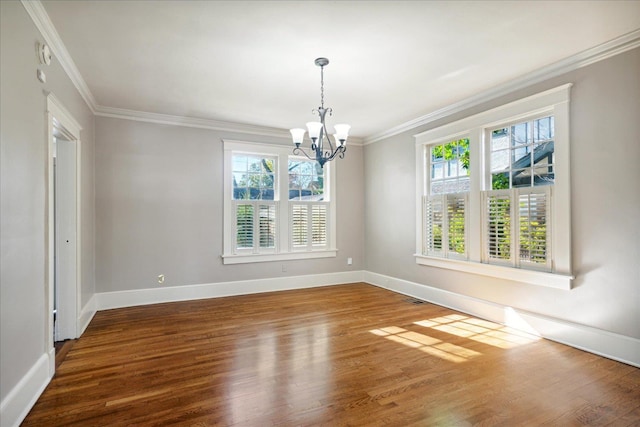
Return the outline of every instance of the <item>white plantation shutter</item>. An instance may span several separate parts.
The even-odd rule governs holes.
[[[503,263],[512,261],[511,247],[512,243],[511,238],[511,200],[510,191],[491,191],[486,193],[485,201],[486,211],[485,229],[486,243],[486,255],[488,263]]]
[[[235,205],[234,214],[236,219],[235,228],[235,241],[234,248],[237,250],[252,249],[254,245],[254,205],[249,202],[247,203],[236,203]]]
[[[486,244],[485,261],[489,263],[504,264],[513,266],[547,270],[551,271],[551,250],[549,225],[550,221],[550,196],[551,186],[544,187],[533,187],[491,191],[485,192],[484,196],[486,212],[485,228]]]
[[[311,244],[314,246],[326,246],[327,242],[327,205],[323,203],[324,204],[315,204],[311,206],[311,221],[312,239]]]
[[[297,202],[291,203],[290,224],[291,245],[293,250],[310,250],[328,247],[328,210],[326,202]]]
[[[312,246],[316,247],[320,246],[324,247],[327,243],[327,208],[326,204],[313,204],[311,208],[312,242]]]
[[[443,209],[443,198],[440,194],[439,196],[425,197],[425,237],[426,235],[425,247],[426,253],[430,255],[441,255],[443,248],[442,240],[443,236],[443,224],[444,220]]]
[[[441,256],[451,258],[466,258],[466,218],[467,194],[462,192],[457,194],[447,194],[424,197],[424,216],[423,220],[425,241],[424,242],[424,255]]]
[[[446,196],[447,204],[447,250],[449,254],[455,254],[463,256],[466,254],[466,217],[465,213],[467,202],[465,194],[449,194]]]
[[[235,219],[234,234],[234,253],[267,253],[272,252],[276,249],[277,243],[276,233],[277,213],[277,202],[266,202],[262,200],[243,200],[233,202]]]
[[[528,264],[543,267],[550,268],[549,233],[549,187],[535,187],[527,191],[520,190],[518,198],[519,234],[519,260],[521,264]]]
[[[307,205],[293,204],[292,203],[291,208],[290,222],[291,220],[291,236],[292,246],[295,248],[307,247],[308,225],[308,209]]]
[[[263,248],[274,249],[276,246],[276,205],[272,203],[273,204],[260,204],[258,209],[259,215],[259,246],[262,250]]]

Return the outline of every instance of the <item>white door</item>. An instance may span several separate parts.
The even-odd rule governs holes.
[[[76,159],[76,142],[67,139],[59,133],[55,140],[54,193],[54,311],[55,315],[54,334],[55,341],[77,338],[77,257],[77,197],[76,190],[77,186]]]

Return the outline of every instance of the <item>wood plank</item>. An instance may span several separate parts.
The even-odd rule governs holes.
[[[410,304],[404,296],[362,283],[337,286],[107,310],[97,313],[83,336],[69,350],[55,376],[22,425],[28,426],[95,425],[355,425],[596,425],[627,426],[640,425],[640,369],[533,336],[431,304]]]

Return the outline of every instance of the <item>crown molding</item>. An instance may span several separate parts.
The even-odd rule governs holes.
[[[290,138],[289,132],[285,130],[276,128],[232,122],[172,115],[110,107],[100,106],[96,106],[95,116],[114,118],[137,121],[188,127],[240,133],[283,138]]]
[[[473,107],[523,88],[609,58],[640,46],[640,29],[638,29],[612,40],[574,55],[507,82],[455,103],[399,125],[385,131],[364,138],[364,145],[368,145],[401,133],[408,131]]]
[[[206,129],[255,135],[282,138],[289,140],[291,136],[288,130],[277,128],[233,122],[229,122],[211,119],[197,118],[148,112],[103,106],[97,106],[94,114],[97,116],[153,123]],[[358,146],[362,145],[362,139],[358,138],[349,138],[349,144]]]
[[[70,55],[41,2],[38,0],[22,0],[20,1],[49,46],[53,54],[58,60],[91,111],[95,114],[97,105],[94,97]]]
[[[40,0],[22,0],[20,1],[65,71],[93,114],[100,116],[156,123],[278,137],[289,137],[288,131],[281,129],[208,119],[177,116],[108,107],[98,105],[93,95],[66,48]],[[495,87],[384,131],[362,139],[353,137],[349,139],[350,145],[367,145],[416,128],[465,110],[531,85],[600,61],[640,46],[640,29],[638,29],[612,40]]]
[[[21,0],[22,4],[57,59],[93,114],[97,116],[107,117],[146,122],[215,130],[290,139],[288,130],[262,126],[208,119],[162,114],[103,106],[97,104],[96,100],[65,46],[40,0]],[[350,145],[362,145],[362,138],[349,138]]]

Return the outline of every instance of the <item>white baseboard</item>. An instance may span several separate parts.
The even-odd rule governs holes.
[[[164,287],[102,293],[96,294],[96,310],[101,310],[159,303],[232,296],[277,291],[308,288],[348,283],[363,282],[363,271],[349,271],[323,274],[238,281],[168,287]]]
[[[77,321],[77,334],[79,338],[84,332],[97,311],[96,308],[96,295],[94,294],[87,303],[82,309]]]
[[[518,329],[589,352],[634,366],[640,367],[640,340],[626,336],[595,328],[512,308],[495,303],[392,277],[365,271],[363,281],[370,284],[446,307]]]
[[[27,373],[6,396],[0,404],[0,425],[4,427],[19,426],[29,412],[52,378],[49,374],[50,364],[50,354],[42,354]]]
[[[55,367],[56,369],[55,362],[56,364],[55,358],[56,352],[55,347],[49,348],[48,357],[49,373],[49,377],[52,378],[55,374]]]

